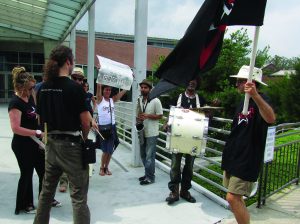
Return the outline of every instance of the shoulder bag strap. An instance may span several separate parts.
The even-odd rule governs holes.
[[[181,107],[182,97],[182,92],[179,96],[179,97],[177,101],[177,107]]]
[[[200,108],[200,102],[198,94],[197,93],[195,94],[196,100],[196,108]]]
[[[112,115],[111,102],[111,98],[109,98],[109,104],[110,112],[111,124],[111,128],[112,126]]]

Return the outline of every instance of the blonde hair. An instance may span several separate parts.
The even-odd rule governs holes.
[[[12,72],[13,78],[13,85],[15,92],[19,92],[23,90],[24,88],[28,87],[29,82],[33,82],[35,83],[36,81],[32,75],[29,73],[25,71],[27,70],[23,67],[18,66],[14,68],[13,68]]]

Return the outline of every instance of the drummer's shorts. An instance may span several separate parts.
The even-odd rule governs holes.
[[[224,171],[223,176],[223,186],[227,188],[228,190],[228,192],[238,195],[240,195],[249,197],[252,190],[254,184],[253,182],[245,181],[237,177],[231,175]]]

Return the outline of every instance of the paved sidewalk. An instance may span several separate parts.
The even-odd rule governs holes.
[[[267,199],[266,204],[259,209],[254,205],[250,206],[251,219],[253,224],[262,224],[266,223],[279,224],[300,224],[300,185],[293,185],[285,189],[281,192],[274,195]]]
[[[103,176],[98,175],[101,152],[97,152],[97,163],[94,167],[94,174],[90,180],[90,185],[88,197],[88,202],[91,212],[91,223],[96,224],[165,224],[169,223],[176,224],[212,224],[223,218],[228,216],[230,212],[201,194],[193,190],[190,191],[195,197],[197,202],[193,204],[181,200],[172,206],[166,204],[165,199],[169,193],[167,185],[169,179],[169,175],[160,169],[156,168],[156,183],[146,186],[141,186],[138,181],[138,177],[143,176],[143,167],[135,168],[131,166],[131,151],[120,145],[114,154],[114,160],[111,161],[111,165],[112,176]],[[26,214],[14,215],[15,200],[17,185],[19,177],[19,169],[14,155],[10,147],[12,134],[9,123],[7,111],[7,105],[0,104],[0,178],[1,182],[0,187],[0,224],[27,224],[32,223],[34,215]],[[63,206],[60,208],[52,208],[50,224],[68,224],[72,223],[72,210],[69,193],[61,193],[57,191],[56,199],[62,202]],[[34,174],[33,182],[35,197],[35,205],[37,205],[37,194],[38,190],[37,175]]]
[[[91,212],[91,223],[96,224],[165,224],[169,223],[174,224],[212,224],[217,222],[222,219],[229,220],[233,218],[232,213],[209,199],[198,192],[191,190],[192,195],[196,197],[197,203],[193,204],[181,200],[172,206],[166,204],[165,199],[169,192],[167,185],[169,178],[168,174],[159,169],[156,169],[156,183],[146,186],[140,186],[137,178],[143,174],[143,167],[133,168],[130,162],[131,155],[129,150],[121,145],[114,154],[114,158],[111,165],[112,176],[106,176],[102,177],[98,175],[101,152],[97,154],[97,163],[94,167],[94,174],[90,180],[89,197],[88,202]],[[33,215],[26,214],[14,215],[15,199],[19,173],[17,162],[10,146],[12,134],[9,123],[6,104],[0,104],[0,178],[1,182],[0,187],[0,224],[28,224],[33,222]],[[300,187],[294,185],[266,200],[266,205],[259,209],[254,205],[249,207],[251,218],[251,224],[300,224]],[[57,193],[55,198],[63,203],[63,207],[59,208],[52,208],[50,224],[68,224],[72,223],[72,210],[69,193]],[[35,198],[35,204],[37,204],[37,194],[38,190],[37,175],[35,174],[33,179]],[[237,223],[233,221],[230,223]]]
[[[266,204],[260,207],[262,208],[256,208],[256,203],[248,207],[250,214],[251,224],[300,224],[300,185],[293,185],[276,194],[267,199]],[[234,219],[232,214],[230,214],[229,217],[224,220],[224,223],[233,224],[238,223]]]

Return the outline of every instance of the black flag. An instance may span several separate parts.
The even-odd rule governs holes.
[[[215,66],[221,50],[224,36],[227,25],[246,25],[261,26],[263,23],[265,8],[267,0],[205,0],[183,37],[161,65],[154,75],[161,79],[157,85],[153,89],[150,94],[150,100],[178,86],[185,86],[198,75],[211,69]]]

